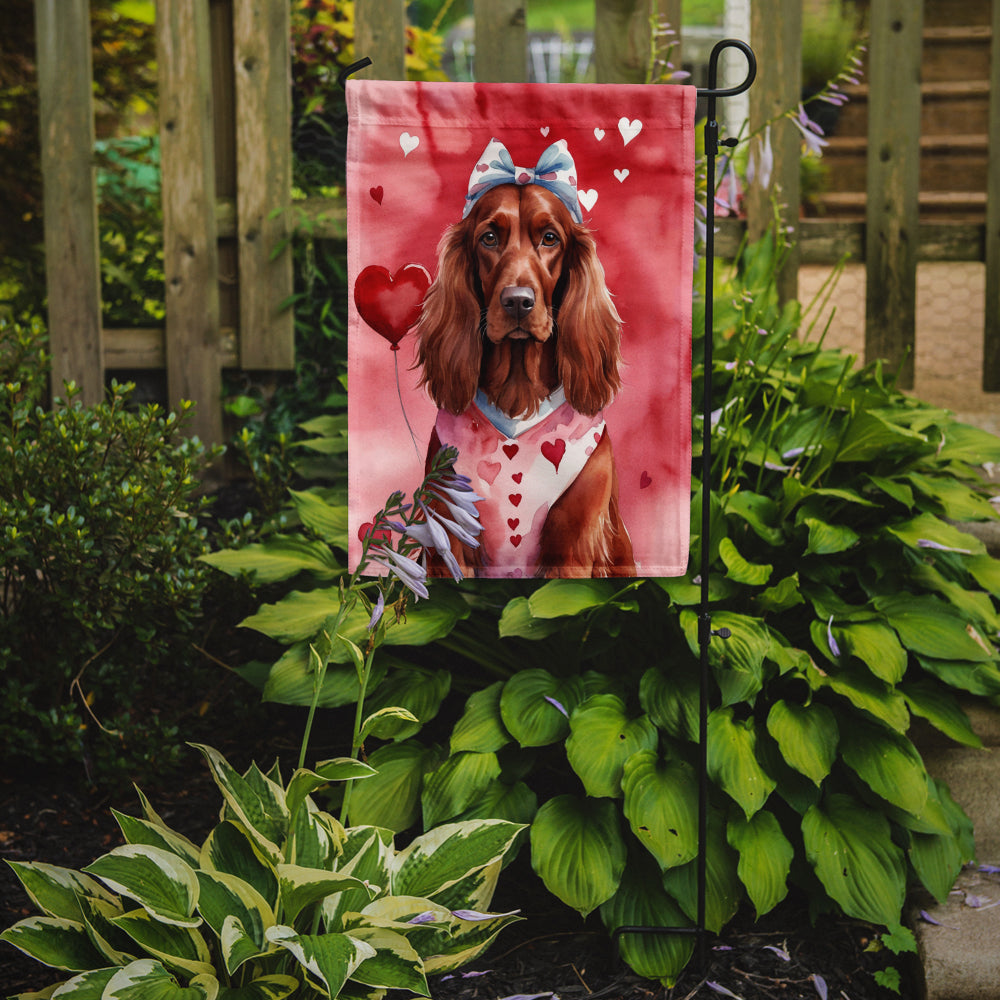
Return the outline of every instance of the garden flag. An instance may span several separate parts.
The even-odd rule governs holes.
[[[452,548],[465,573],[484,577],[681,575],[686,571],[690,522],[691,448],[690,361],[694,210],[694,88],[675,86],[420,83],[348,80],[349,480],[350,565],[357,568],[364,528],[394,490],[411,491],[422,479],[428,459],[444,444],[458,448],[456,471],[469,479],[483,527],[476,547],[454,538]],[[431,559],[430,575],[444,571]]]

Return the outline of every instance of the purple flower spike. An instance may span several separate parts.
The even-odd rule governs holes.
[[[436,920],[436,914],[432,911],[424,911],[407,921],[408,924],[418,925],[433,922]]]
[[[832,613],[828,621],[827,633],[828,645],[833,656],[839,658],[841,655],[841,650],[832,633],[832,626],[833,616]]]
[[[547,695],[543,699],[552,705],[562,714],[569,719],[569,714],[563,705],[556,699]]]
[[[724,996],[734,998],[734,1000],[742,1000],[742,998],[724,986],[714,981],[708,981],[704,984],[711,990]]]
[[[828,988],[824,978],[817,974],[813,974],[811,977],[815,989],[821,1000],[827,1000],[828,996]]]

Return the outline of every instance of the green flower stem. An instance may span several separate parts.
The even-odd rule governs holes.
[[[358,760],[363,743],[364,704],[376,646],[371,640],[365,658],[359,686],[359,694],[356,706],[352,739],[351,756]],[[341,824],[347,826],[348,816],[353,782],[346,782],[341,808],[340,819]]]

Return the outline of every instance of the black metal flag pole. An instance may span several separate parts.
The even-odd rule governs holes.
[[[697,911],[695,927],[621,926],[612,933],[616,943],[622,934],[693,934],[697,936],[698,960],[701,970],[706,968],[707,824],[708,809],[707,730],[710,673],[709,666],[709,648],[712,637],[728,638],[729,629],[712,630],[709,606],[710,521],[711,432],[714,260],[715,199],[715,165],[721,146],[736,146],[737,138],[720,139],[716,105],[717,98],[735,96],[748,90],[756,76],[756,58],[749,45],[741,40],[725,39],[715,45],[709,58],[708,88],[698,89],[698,96],[707,99],[707,119],[703,130],[707,170],[705,257],[704,369],[702,467],[701,484],[702,488],[699,629],[700,671],[699,720],[699,772],[697,887]],[[722,52],[728,48],[736,48],[743,52],[748,64],[747,76],[737,87],[717,88],[718,63]]]

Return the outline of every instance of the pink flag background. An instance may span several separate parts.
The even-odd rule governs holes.
[[[414,330],[401,337],[398,351],[359,316],[352,299],[357,276],[373,264],[404,280],[401,269],[416,264],[436,275],[436,248],[445,228],[461,219],[470,173],[492,137],[504,143],[517,166],[533,167],[546,147],[563,138],[575,160],[584,222],[591,230],[622,322],[622,390],[604,412],[618,469],[622,517],[630,535],[639,576],[674,576],[686,572],[691,502],[691,412],[690,361],[694,210],[694,88],[656,85],[455,84],[351,80],[346,86],[350,123],[348,147],[349,383],[349,447],[350,565],[356,567],[361,551],[358,533],[396,489],[408,493],[420,482],[437,408],[419,384]]]

